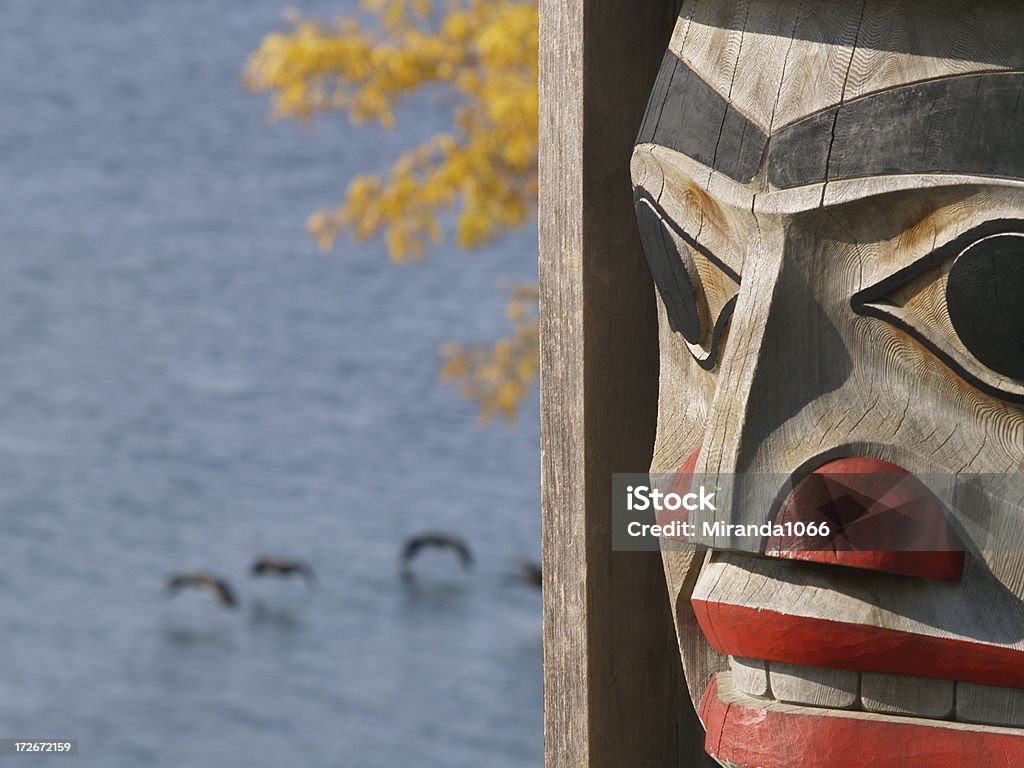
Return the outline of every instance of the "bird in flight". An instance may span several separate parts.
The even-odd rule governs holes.
[[[209,590],[223,606],[230,608],[236,607],[237,601],[233,591],[225,580],[204,572],[191,572],[173,576],[167,583],[167,589],[172,597],[184,588],[199,588]]]
[[[300,576],[309,584],[315,579],[315,573],[307,564],[297,561],[278,558],[271,556],[262,556],[253,562],[250,569],[251,575],[257,577],[270,575],[283,577]]]
[[[403,578],[412,579],[411,562],[422,549],[427,548],[446,549],[456,553],[464,569],[469,569],[473,564],[473,557],[469,548],[462,539],[453,535],[441,532],[426,532],[409,538],[406,542],[401,555]]]

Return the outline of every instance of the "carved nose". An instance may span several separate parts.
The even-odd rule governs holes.
[[[766,241],[752,245],[747,258],[758,266],[744,272],[735,309],[723,346],[714,399],[708,411],[698,471],[705,475],[722,474],[724,483],[737,474],[753,472],[789,472],[799,465],[801,458],[786,458],[767,448],[800,443],[798,432],[805,431],[808,445],[815,445],[822,434],[814,434],[820,427],[826,398],[845,386],[854,368],[849,343],[838,320],[849,316],[848,300],[837,299],[835,290],[825,290],[814,276],[815,267],[808,262],[805,249],[797,238],[791,243]]]
[[[764,552],[768,556],[958,582],[965,562],[962,546],[950,527],[937,499],[921,481],[899,466],[872,458],[844,458],[827,463],[798,482],[783,503],[775,521],[786,534],[769,538]]]
[[[788,383],[796,381],[796,388],[807,389],[801,382],[816,380],[814,372],[800,370],[801,361],[794,351],[786,346],[786,338],[792,336],[789,296],[778,295],[785,290],[781,280],[783,248],[775,245],[764,245],[757,253],[758,268],[744,275],[722,348],[714,398],[709,408],[696,472],[709,477],[718,474],[726,476],[749,470],[757,449],[794,408],[791,403],[779,401],[780,392],[795,388]],[[779,387],[780,382],[788,382],[786,387]],[[803,305],[807,299],[805,295],[800,298]],[[804,329],[813,334],[814,329]]]

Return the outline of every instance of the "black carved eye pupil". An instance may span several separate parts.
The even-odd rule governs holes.
[[[1017,235],[1001,235],[981,240],[962,253],[955,261],[948,277],[946,296],[950,319],[957,334],[967,349],[982,363],[993,371],[1013,379],[1024,380],[1024,237]]]
[[[684,258],[689,259],[688,254],[682,254],[656,211],[646,201],[642,200],[636,204],[636,213],[643,247],[655,283],[666,309],[669,324],[673,331],[680,333],[690,344],[699,344],[703,339],[707,329],[702,297],[684,263]]]

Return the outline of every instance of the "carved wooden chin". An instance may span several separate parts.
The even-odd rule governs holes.
[[[778,487],[736,496],[715,514],[727,521],[801,520],[851,467],[891,477],[892,483],[843,485],[857,499],[862,524],[882,508],[933,523],[934,542],[906,554],[846,537],[846,550],[824,554],[785,542],[713,543],[708,553],[663,552],[687,683],[708,733],[706,750],[724,765],[769,768],[1024,765],[1024,418],[1024,8],[1005,2],[701,0],[684,4],[651,97],[631,161],[638,226],[661,302],[661,372],[658,435],[652,472],[791,477],[798,489],[788,496]]]

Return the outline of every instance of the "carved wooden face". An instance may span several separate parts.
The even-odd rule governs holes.
[[[707,555],[664,552],[687,681],[709,733],[709,751],[724,764],[778,768],[791,765],[1024,765],[1024,525],[1020,473],[1024,468],[1024,14],[1012,3],[703,1],[684,4],[632,157],[638,224],[661,302],[661,373],[658,436],[653,470],[827,477],[845,467],[929,485],[934,477],[949,478],[957,490],[943,514],[969,553],[841,559],[765,557],[765,548],[719,545]],[[779,513],[779,495],[770,489],[737,496],[719,517],[756,523]]]

